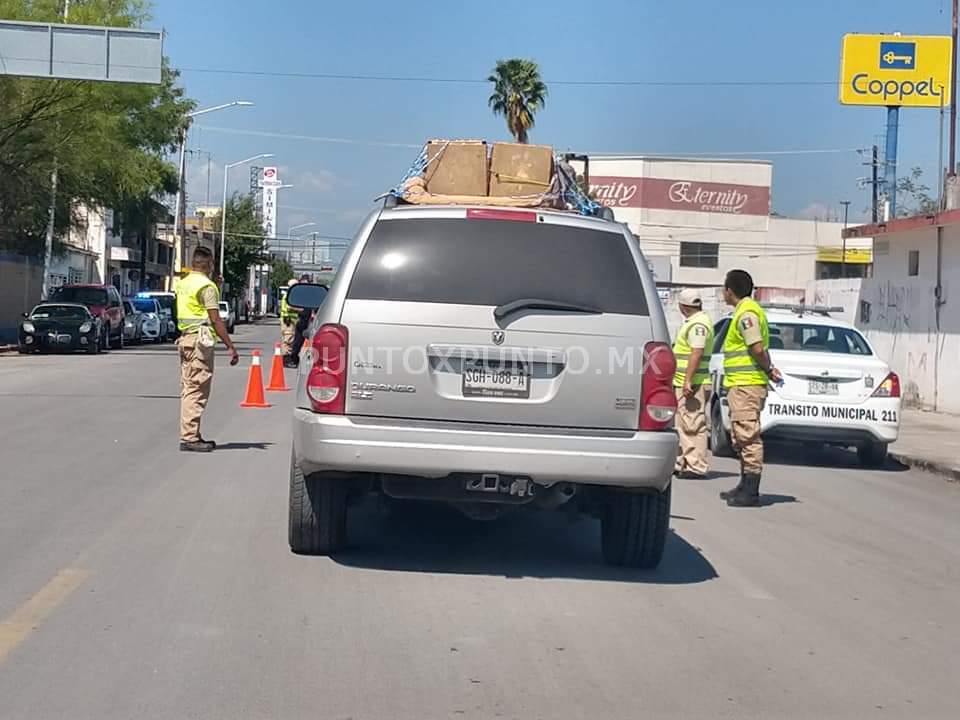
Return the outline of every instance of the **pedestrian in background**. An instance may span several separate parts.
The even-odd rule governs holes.
[[[754,289],[753,279],[745,270],[732,270],[725,275],[724,298],[727,304],[735,307],[723,347],[724,359],[724,385],[730,414],[733,446],[740,456],[741,472],[740,483],[734,488],[719,494],[731,506],[756,506],[760,504],[759,490],[763,465],[763,446],[761,435],[760,415],[766,399],[768,382],[782,383],[781,373],[772,365],[769,354],[769,333],[766,315],[762,307],[751,297]]]
[[[704,479],[708,471],[706,409],[709,399],[709,368],[714,339],[714,332],[710,317],[702,308],[702,301],[699,291],[685,288],[678,296],[679,310],[686,320],[678,331],[673,348],[677,364],[674,382],[677,398],[677,427],[679,442],[679,453],[675,470],[678,477],[689,479]]]
[[[287,301],[289,291],[297,282],[296,278],[289,280],[287,293],[284,293],[281,298],[280,313],[282,352],[284,356],[289,357],[293,346],[296,325],[299,315],[298,310],[290,306]]]
[[[191,271],[179,280],[175,288],[177,317],[177,326],[181,336],[177,339],[181,373],[180,450],[191,452],[209,452],[216,448],[216,443],[202,439],[200,432],[201,417],[209,398],[214,368],[214,354],[216,342],[213,332],[223,341],[230,353],[230,365],[236,365],[239,360],[238,353],[219,314],[219,290],[210,278],[213,268],[213,256],[210,250],[199,245],[194,251]]]

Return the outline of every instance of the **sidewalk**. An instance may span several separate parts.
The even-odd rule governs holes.
[[[960,416],[904,409],[901,414],[900,439],[890,447],[889,453],[891,457],[905,465],[942,475],[955,482],[960,482]]]

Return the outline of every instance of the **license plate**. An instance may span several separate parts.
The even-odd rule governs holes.
[[[462,374],[462,392],[465,397],[529,398],[530,390],[529,385],[530,377],[526,366],[521,363],[508,362],[502,363],[480,361],[464,362]]]
[[[808,388],[810,395],[839,395],[839,390],[838,383],[834,382],[814,380],[810,380]]]

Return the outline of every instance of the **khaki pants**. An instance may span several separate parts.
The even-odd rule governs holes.
[[[295,333],[296,323],[296,319],[286,320],[288,319],[281,319],[281,330],[282,352],[285,356],[292,354],[292,347]]]
[[[214,346],[206,347],[199,343],[199,334],[195,332],[181,336],[177,342],[179,350],[181,377],[180,437],[182,442],[194,442],[200,440],[200,426],[201,416],[209,398],[214,368]]]
[[[740,453],[742,473],[761,474],[763,467],[763,445],[761,437],[760,415],[767,396],[767,386],[741,386],[733,387],[728,390],[727,397],[731,420],[733,446]]]
[[[707,458],[707,432],[705,412],[707,398],[706,385],[694,386],[694,393],[690,398],[683,398],[682,388],[676,388],[677,404],[676,426],[679,440],[679,454],[676,465],[676,472],[688,472],[704,475],[710,470]]]

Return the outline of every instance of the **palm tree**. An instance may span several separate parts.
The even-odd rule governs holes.
[[[533,127],[535,113],[543,108],[548,91],[546,85],[541,78],[539,68],[535,61],[515,58],[498,61],[494,70],[488,79],[494,86],[493,92],[489,98],[488,102],[495,115],[504,116],[509,130],[518,143],[528,143],[528,130]]]

